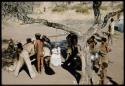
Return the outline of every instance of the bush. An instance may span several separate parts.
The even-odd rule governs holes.
[[[76,12],[83,13],[89,13],[88,8],[83,7],[85,8],[82,7],[77,9],[76,8]]]
[[[85,6],[81,4],[77,4],[79,5],[76,5],[72,7],[71,8],[71,9],[77,11],[75,12],[84,13],[89,13],[89,7],[85,7]]]
[[[51,10],[54,12],[63,12],[69,9],[68,8],[66,5],[58,5],[60,6],[56,6]]]

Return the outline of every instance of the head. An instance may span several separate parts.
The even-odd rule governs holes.
[[[106,42],[107,40],[104,36],[102,39],[102,42]]]
[[[32,38],[28,38],[26,39],[27,43],[31,43],[32,42],[31,39]]]
[[[102,65],[102,69],[104,69],[108,67],[108,64],[105,62],[103,62]]]
[[[68,44],[72,46],[77,45],[78,41],[78,37],[75,33],[71,33],[66,37],[67,43],[68,41]]]
[[[42,40],[48,42],[46,43],[50,43],[50,39],[44,35],[42,36]]]
[[[113,20],[115,19],[111,18],[111,22],[115,21]]]
[[[68,43],[68,45],[71,45],[71,38],[72,40],[71,35],[70,33],[66,38],[66,39]]]
[[[37,40],[40,39],[41,35],[40,33],[36,33],[35,36]]]
[[[13,41],[12,37],[11,39],[10,37],[10,41]]]
[[[74,33],[72,37],[73,39],[73,44],[76,45],[77,45],[78,41],[78,36],[75,34]]]
[[[23,47],[22,43],[18,42],[17,44],[17,48],[18,52],[21,52],[23,49]]]
[[[95,36],[91,36],[91,39],[94,40],[95,38]]]

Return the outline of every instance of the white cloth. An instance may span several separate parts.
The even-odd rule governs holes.
[[[97,59],[98,57],[98,53],[94,54],[96,55],[91,55],[91,60],[93,61]]]
[[[50,61],[50,62],[53,66],[57,66],[61,65],[61,58],[60,49],[61,51],[60,47],[56,48],[53,48],[52,51],[52,55]]]
[[[23,65],[25,62],[26,64],[26,65],[29,71],[31,78],[34,78],[36,76],[35,72],[32,67],[31,62],[29,57],[30,57],[28,52],[25,50],[24,50],[20,53],[19,58],[19,62],[18,60],[17,65],[14,73],[15,73],[16,76],[18,76],[19,71]]]
[[[47,47],[43,47],[43,52],[44,50],[43,54],[44,52],[44,57],[47,56],[51,56],[51,53],[49,48]]]
[[[27,43],[29,44],[25,44],[23,47],[23,49],[27,51],[29,54],[31,56],[35,54],[34,45],[33,43]]]

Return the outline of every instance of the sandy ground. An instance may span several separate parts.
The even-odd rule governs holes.
[[[44,70],[39,76],[37,73],[37,77],[33,79],[30,79],[30,78],[26,73],[25,71],[21,71],[18,77],[15,77],[13,73],[14,72],[9,72],[2,70],[2,84],[76,84],[76,82],[74,78],[69,72],[65,70],[60,67],[52,67],[56,73],[55,75],[46,75],[44,72]],[[27,37],[34,37],[34,34],[38,32],[45,35],[49,36],[61,34],[65,33],[65,32],[61,30],[57,30],[53,28],[40,24],[33,24],[21,25],[17,23],[15,23],[12,20],[8,23],[2,24],[2,39],[6,39],[13,38],[16,40],[20,41],[23,43],[27,42],[25,41]],[[93,21],[93,15],[87,15],[77,14],[72,11],[69,11],[64,14],[59,14],[55,13],[51,14],[52,13],[46,13],[42,15],[37,15],[36,19],[37,18],[42,18],[46,19],[50,21],[57,22],[72,27],[77,30],[83,32],[81,33],[85,33],[90,26],[91,28]],[[109,56],[112,63],[109,65],[108,72],[108,76],[110,76],[113,80],[119,84],[123,84],[124,79],[123,74],[124,71],[123,66],[123,33],[118,33],[117,31],[118,34],[114,36],[114,43],[112,47],[112,51]],[[65,38],[65,36],[60,36],[62,37],[51,38],[52,41],[57,41],[66,39]],[[34,17],[36,17],[33,15],[29,15]]]

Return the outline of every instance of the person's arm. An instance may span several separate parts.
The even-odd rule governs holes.
[[[35,41],[34,46],[34,51],[37,52],[37,49],[38,45],[37,41]]]
[[[35,48],[33,44],[31,47],[30,56],[34,55],[35,53]]]
[[[66,60],[67,60],[69,56],[70,56],[72,51],[71,52],[71,48],[68,48],[67,52],[67,56]]]
[[[106,42],[106,47],[105,45],[107,53],[110,52],[110,49],[107,43]]]

